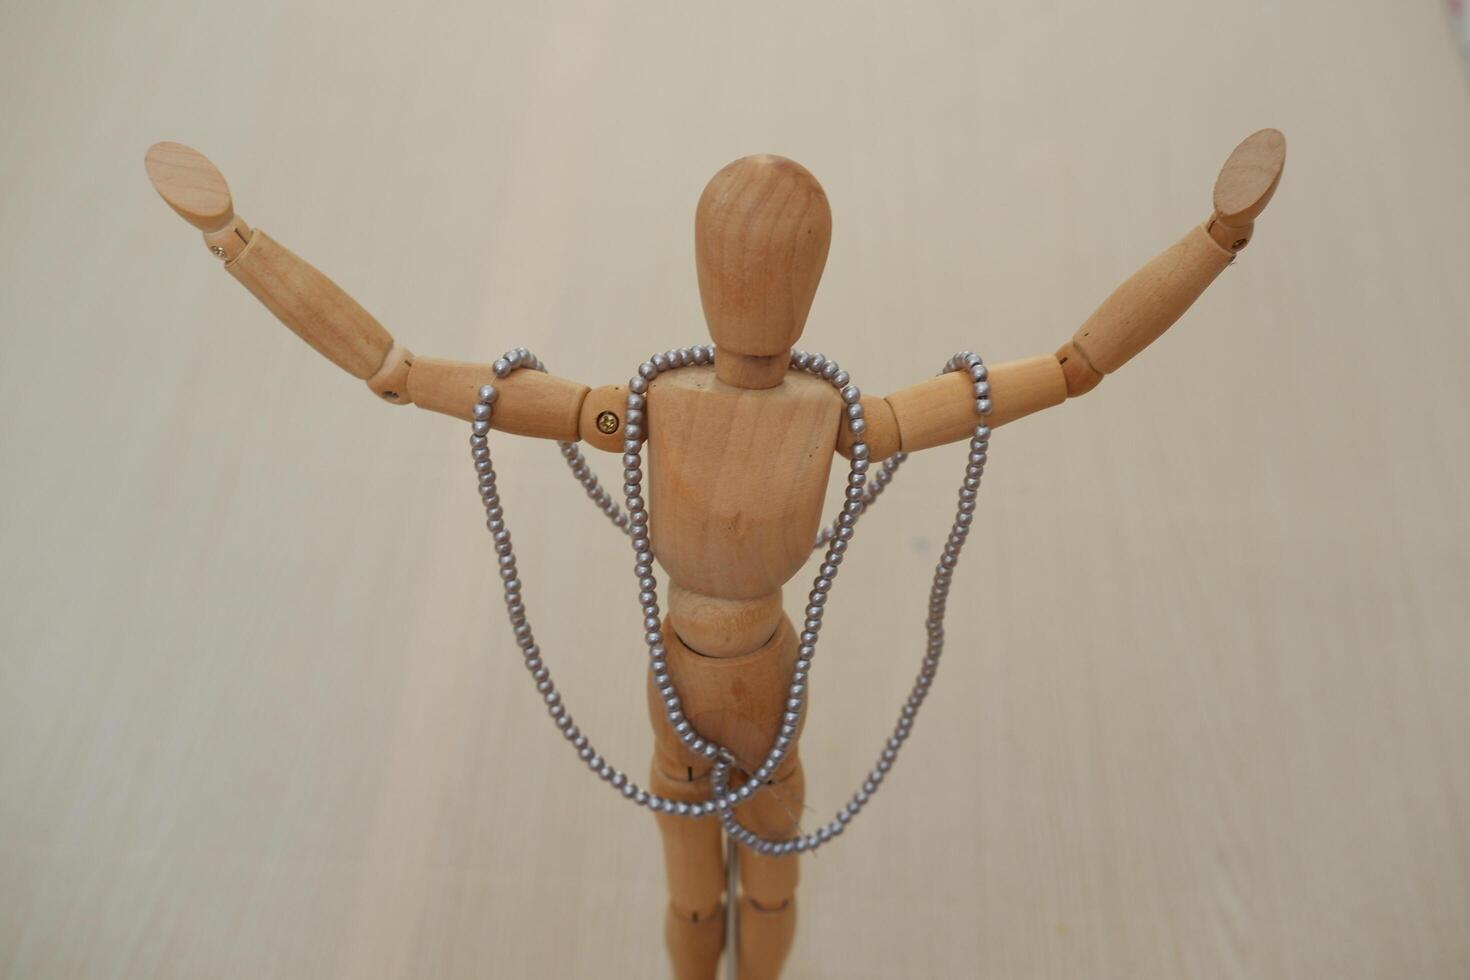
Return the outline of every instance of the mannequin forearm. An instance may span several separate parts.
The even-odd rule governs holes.
[[[1057,353],[991,366],[989,376],[991,408],[986,422],[992,429],[1090,391],[1108,374],[1120,367],[1170,327],[1233,259],[1233,254],[1219,247],[1201,226],[1139,270],[1112,293]],[[866,416],[891,412],[898,439],[891,447],[876,439],[869,449],[875,459],[897,451],[912,452],[968,438],[977,424],[973,386],[963,373],[949,372],[889,395],[881,405],[864,403]],[[851,439],[838,448],[845,454]]]
[[[990,406],[987,422],[993,428],[1090,391],[1106,376],[1128,362],[1172,326],[1250,241],[1255,221],[1273,195],[1284,167],[1285,141],[1279,132],[1267,129],[1254,134],[1238,145],[1219,173],[1214,191],[1212,216],[1117,287],[1056,354],[992,366],[988,378]],[[898,451],[909,452],[967,438],[977,425],[975,389],[964,375],[952,372],[917,384],[885,398],[863,398],[870,429],[870,457],[877,460]],[[844,455],[850,451],[851,439],[846,436],[838,446]]]
[[[378,374],[394,345],[394,338],[363,307],[325,275],[257,228],[252,231],[244,248],[225,264],[225,269],[282,322],[317,351],[354,377],[366,380]],[[402,397],[386,399],[402,404]]]
[[[518,371],[498,380],[490,365],[415,357],[350,296],[323,274],[256,228],[240,255],[226,264],[226,270],[296,334],[339,367],[367,382],[369,388],[391,404],[410,404],[466,420],[470,418],[480,385],[493,384],[503,393],[492,422],[495,429],[523,435],[569,441],[579,439],[579,413],[589,387],[538,371]]]
[[[1066,373],[1068,396],[1084,394],[1148,346],[1174,324],[1233,260],[1235,253],[1218,245],[1203,225],[1199,225],[1121,284],[1078,329],[1070,342],[1057,351],[1056,357]]]
[[[424,408],[469,420],[480,385],[493,384],[502,391],[492,427],[516,434],[570,441],[578,440],[581,411],[589,389],[583,385],[537,371],[518,371],[496,380],[492,366],[415,357],[342,288],[302,258],[237,216],[224,177],[198,152],[176,143],[160,143],[149,149],[145,164],[154,188],[179,215],[200,230],[211,253],[224,261],[224,268],[285,325],[338,367],[365,382],[373,392],[391,404],[417,403]]]

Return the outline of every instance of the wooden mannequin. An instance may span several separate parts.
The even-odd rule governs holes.
[[[802,166],[778,156],[752,156],[733,162],[709,181],[696,211],[695,250],[702,304],[717,353],[713,367],[690,367],[654,380],[648,398],[649,503],[654,551],[668,576],[667,657],[687,717],[701,734],[729,748],[748,770],[762,759],[777,730],[798,641],[782,605],[782,589],[809,558],[834,455],[850,450],[837,391],[817,378],[787,371],[790,352],[802,330],[828,254],[831,215],[822,187]],[[167,204],[198,229],[228,271],[294,332],[385,400],[470,419],[479,386],[493,382],[501,392],[492,425],[506,432],[588,444],[621,453],[625,386],[595,388],[531,370],[496,379],[490,366],[415,357],[331,280],[235,214],[226,182],[205,157],[178,143],[159,143],[147,151],[147,175]],[[990,366],[992,429],[1086,392],[1162,334],[1250,241],[1254,221],[1273,195],[1284,165],[1285,138],[1268,128],[1241,142],[1219,173],[1211,216],[1122,284],[1055,354]],[[720,822],[659,815],[670,894],[665,930],[674,972],[680,978],[714,978],[724,936],[725,870]],[[948,373],[889,395],[863,397],[872,460],[968,438],[976,423],[973,386],[963,373]],[[739,946],[741,978],[776,977],[795,933],[796,857],[772,858],[746,852],[740,861]],[[650,683],[654,744],[650,791],[675,800],[701,801],[710,797],[709,761],[688,751],[671,730]],[[785,838],[796,832],[805,784],[795,749],[769,785],[739,809],[743,824],[766,837]]]

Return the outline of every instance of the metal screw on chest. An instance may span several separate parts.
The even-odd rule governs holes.
[[[596,426],[599,431],[604,434],[613,434],[618,430],[620,423],[618,416],[614,413],[610,411],[603,411],[596,417]]]

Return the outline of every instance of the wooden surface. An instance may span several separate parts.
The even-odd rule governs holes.
[[[757,154],[731,162],[709,180],[697,205],[694,226],[695,255],[702,303],[710,335],[719,349],[765,358],[784,356],[801,335],[824,269],[830,245],[831,213],[822,187],[801,164],[775,155]],[[721,378],[732,384],[741,384],[727,375],[717,360]],[[765,388],[773,385],[766,383],[742,386]]]
[[[206,234],[226,226],[234,216],[231,197],[226,180],[213,164],[193,149],[174,141],[163,141],[150,146],[145,156],[145,170],[151,183],[169,206],[184,219]]]
[[[779,590],[812,561],[812,544],[821,523],[824,494],[831,483],[845,483],[845,471],[831,481],[842,400],[830,383],[807,374],[789,372],[776,399],[765,391],[737,388],[717,380],[714,367],[689,367],[658,378],[650,385],[648,459],[643,488],[648,500],[652,546],[662,568],[684,587],[711,597],[757,600]],[[800,609],[811,580],[791,608]],[[768,471],[755,470],[752,460],[762,460]]]
[[[833,205],[833,247],[802,343],[835,353],[867,392],[889,393],[930,375],[960,347],[999,362],[1055,348],[1125,276],[1201,219],[1220,160],[1245,133],[1275,125],[1291,138],[1290,169],[1247,250],[1168,336],[1084,398],[998,431],[968,559],[957,574],[945,667],[901,763],[856,826],[805,867],[791,977],[1463,977],[1470,973],[1470,467],[1469,90],[1439,3],[1246,1],[1221,8],[1125,0],[1107,5],[637,7],[507,4],[423,10],[400,4],[13,4],[0,45],[2,390],[0,453],[0,975],[18,977],[659,976],[665,894],[655,824],[590,779],[548,724],[509,641],[460,421],[390,408],[289,336],[156,200],[138,161],[149,143],[172,138],[206,150],[228,175],[242,211],[350,291],[403,345],[425,356],[484,361],[525,343],[559,375],[591,386],[624,382],[642,356],[704,337],[692,255],[692,209],[709,174],[743,153],[779,152],[809,167]],[[828,817],[876,755],[921,652],[925,592],[964,453],[959,446],[914,458],[861,528],[831,603],[802,750],[813,820]],[[628,546],[589,505],[550,444],[494,441],[538,637],[578,718],[620,767],[641,772],[650,747]]]
[[[319,353],[344,370],[363,381],[373,377],[382,366],[394,341],[391,335],[356,300],[263,231],[257,228],[239,255],[224,268],[261,302],[268,310]]]

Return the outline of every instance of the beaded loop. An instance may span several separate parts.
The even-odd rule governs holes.
[[[717,815],[730,837],[756,852],[776,856],[814,851],[842,833],[880,786],[906,740],[936,674],[944,642],[943,622],[951,579],[972,522],[976,495],[987,458],[990,431],[983,418],[991,411],[986,368],[979,357],[969,352],[956,353],[945,365],[944,372],[966,370],[974,386],[979,422],[970,440],[970,451],[955,518],[934,575],[926,624],[928,643],[918,676],[874,768],[833,820],[813,833],[786,840],[767,840],[745,827],[735,818],[734,807],[750,798],[784,764],[805,705],[808,679],[829,595],[858,520],[885,489],[908,454],[899,453],[884,462],[872,479],[860,391],[837,364],[820,354],[792,351],[789,367],[828,380],[844,403],[844,422],[854,438],[844,506],[833,523],[820,531],[813,548],[827,548],[810,593],[782,724],[765,759],[743,784],[731,792],[728,779],[735,760],[727,749],[700,735],[683,715],[681,698],[669,675],[642,481],[642,418],[650,382],[665,371],[714,363],[713,344],[659,352],[642,363],[629,383],[623,460],[625,509],[620,509],[589,469],[579,448],[573,442],[558,443],[571,471],[593,501],[631,541],[652,677],[673,730],[692,752],[713,761],[711,799],[698,802],[671,801],[648,792],[603,759],[572,719],[543,661],[526,614],[510,534],[506,526],[487,439],[497,394],[493,385],[481,387],[472,415],[471,452],[499,566],[512,633],[553,721],[589,768],[627,799],[657,812],[697,818]],[[539,359],[523,346],[508,352],[493,364],[498,379],[522,368],[546,371]]]

